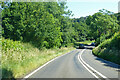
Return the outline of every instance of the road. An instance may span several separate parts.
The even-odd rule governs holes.
[[[117,80],[118,76],[119,76],[118,71],[119,65],[106,61],[102,59],[98,58],[92,54],[92,50],[90,49],[78,49],[74,50],[52,61],[41,68],[35,71],[35,72],[26,76],[29,78],[97,78],[95,79],[100,78],[116,78],[116,80]]]

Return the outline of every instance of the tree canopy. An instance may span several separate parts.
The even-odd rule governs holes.
[[[76,18],[78,19],[70,19],[69,16],[72,15],[72,11],[68,10],[65,9],[67,9],[66,2],[13,2],[11,3],[3,2],[2,7],[2,31],[3,37],[21,41],[25,42],[29,42],[40,48],[44,47],[47,48],[51,48],[65,46],[69,45],[69,43],[80,42],[80,41],[91,40],[95,40],[98,44],[105,40],[106,39],[110,38],[116,32],[120,30],[119,21],[118,23],[119,17],[119,15],[117,19],[116,15],[112,12],[108,11],[104,9],[103,9],[91,16]]]

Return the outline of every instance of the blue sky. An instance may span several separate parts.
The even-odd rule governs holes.
[[[101,9],[106,9],[113,12],[117,13],[118,11],[118,4],[119,0],[108,0],[110,1],[106,0],[107,1],[103,0],[105,1],[101,0],[95,0],[97,1],[93,0],[73,0],[75,1],[71,0],[68,0],[66,5],[67,5],[69,10],[71,10],[74,15],[74,16],[70,18],[77,18],[84,17],[90,15],[92,15],[97,12]]]

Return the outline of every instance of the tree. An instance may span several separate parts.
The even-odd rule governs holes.
[[[28,2],[12,2],[11,4],[10,2],[8,7],[4,6],[3,7],[2,16],[3,24],[2,22],[3,31],[4,31],[3,35],[5,38],[9,38],[14,40],[18,40],[26,42],[30,42],[36,46],[40,48],[44,47],[48,48],[59,47],[63,42],[67,41],[68,42],[64,44],[66,44],[70,43],[72,38],[71,35],[73,35],[74,31],[74,29],[72,29],[72,24],[70,19],[68,19],[68,17],[62,15],[70,15],[70,11],[64,11],[66,7],[65,4],[67,3],[63,2],[58,2],[60,3],[54,2],[47,2],[49,3],[42,2],[38,3],[32,2],[26,3]],[[70,30],[73,30],[71,33]],[[69,38],[68,36],[69,34]]]
[[[119,30],[119,25],[117,23],[117,18],[112,15],[113,16],[106,14],[104,14],[100,12],[97,13],[96,12],[93,16],[89,16],[86,21],[86,24],[89,25],[90,32],[89,35],[90,33],[97,42],[98,40],[98,44],[102,42],[106,39],[112,37],[110,36],[114,36],[112,35]]]

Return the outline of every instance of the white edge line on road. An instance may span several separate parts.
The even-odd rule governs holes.
[[[92,72],[87,67],[88,67],[101,76],[102,78],[108,78],[96,70],[86,63],[82,58],[81,56],[84,51],[87,49],[82,50],[80,55],[78,55],[78,58],[79,60],[82,63],[82,65],[84,65],[84,66],[92,75],[96,75]],[[98,77],[95,76],[97,79]],[[87,65],[87,67],[85,65]],[[80,58],[79,57],[80,56]],[[81,60],[80,59],[81,59]],[[82,61],[81,60],[82,60]],[[85,64],[85,65],[84,65]]]
[[[63,56],[72,52],[73,51],[70,52],[69,52],[60,56],[57,57],[49,61],[35,70],[23,78],[22,80],[26,80],[24,79],[28,78],[39,70],[46,66],[46,65],[59,58]],[[74,51],[76,50],[72,50]]]

